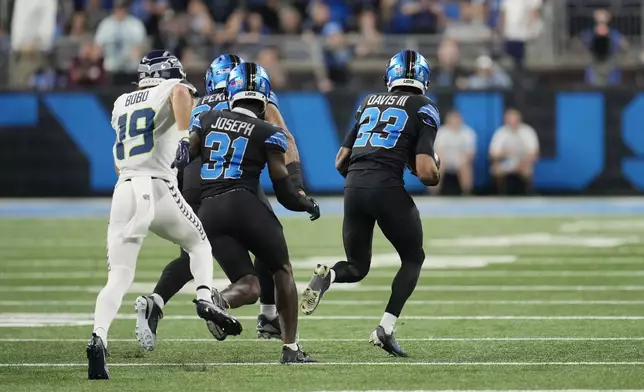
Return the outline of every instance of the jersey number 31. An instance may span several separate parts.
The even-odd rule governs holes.
[[[143,154],[148,153],[154,148],[154,118],[156,114],[152,108],[142,108],[135,111],[129,114],[124,114],[118,118],[118,139],[116,145],[116,159],[121,160],[126,159],[125,152],[125,148],[124,143],[136,137],[142,136],[142,143],[131,146],[127,155],[131,157]]]
[[[207,136],[205,140],[205,147],[211,149],[209,159],[211,163],[204,163],[201,170],[201,178],[205,180],[215,180],[220,179],[223,175],[225,179],[239,179],[242,174],[241,166],[248,142],[248,138],[240,136],[231,141],[230,136],[224,132],[211,131]],[[228,163],[228,167],[223,169],[227,161],[226,157],[232,148],[232,155]]]
[[[382,147],[388,149],[393,148],[396,144],[408,120],[408,116],[405,110],[398,108],[388,108],[381,113],[380,109],[376,107],[368,107],[363,112],[359,121],[360,127],[353,147],[365,147],[368,143],[373,147]],[[373,132],[379,123],[386,123],[381,132]]]

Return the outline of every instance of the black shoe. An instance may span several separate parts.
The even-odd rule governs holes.
[[[318,362],[312,358],[307,354],[300,349],[296,350],[292,350],[286,346],[283,346],[281,358],[280,363],[284,364],[293,363],[313,363]]]
[[[398,344],[395,339],[393,333],[389,335],[386,334],[382,326],[378,326],[376,330],[373,331],[370,337],[370,342],[386,351],[390,354],[394,356],[403,357],[408,357],[408,353],[403,350]]]
[[[315,270],[312,278],[302,296],[301,305],[302,312],[306,315],[310,315],[314,312],[323,296],[330,287],[331,283],[330,268],[326,266],[318,264]]]
[[[224,330],[212,321],[206,321],[207,326],[209,330],[215,339],[219,341],[224,341],[228,335],[223,331]],[[229,308],[229,304],[227,302],[216,289],[213,288],[211,294],[211,298],[214,305],[217,306],[226,312]]]
[[[163,312],[151,296],[139,296],[135,302],[135,310],[137,317],[135,332],[137,339],[142,347],[146,350],[153,351],[156,345],[156,333],[159,320],[163,318]]]
[[[93,332],[92,337],[86,347],[86,351],[88,362],[88,379],[92,380],[105,379],[109,379],[109,373],[106,361],[106,349],[101,338],[94,333]]]
[[[257,319],[257,337],[264,339],[276,339],[281,340],[282,338],[281,328],[278,316],[272,320],[269,320],[264,314],[260,314]]]
[[[238,320],[227,314],[225,310],[210,302],[203,300],[197,300],[193,300],[196,306],[196,311],[200,318],[211,322],[222,330],[225,335],[233,335],[231,336],[239,335],[242,331],[242,326]]]

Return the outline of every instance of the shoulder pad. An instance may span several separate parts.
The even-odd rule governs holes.
[[[265,140],[265,144],[270,144],[277,147],[277,148],[283,152],[287,152],[287,141],[286,137],[284,133],[280,131],[276,131]]]
[[[279,103],[278,99],[276,95],[272,90],[269,95],[269,103],[274,105],[275,107],[279,108]]]
[[[437,108],[432,104],[428,104],[421,107],[418,111],[418,116],[421,121],[425,124],[432,127],[438,128],[441,126],[440,115]]]
[[[192,84],[185,80],[183,80],[179,83],[182,85],[188,88],[189,92],[190,91],[193,96],[198,97],[198,95],[199,95],[197,90]]]

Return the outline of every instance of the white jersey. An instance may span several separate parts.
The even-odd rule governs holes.
[[[178,131],[172,108],[169,101],[173,89],[177,84],[182,83],[182,79],[169,79],[154,87],[136,91],[122,95],[115,101],[112,116],[112,126],[116,133],[116,142],[113,149],[115,163],[120,172],[119,182],[139,176],[147,176],[159,178],[173,182],[177,181],[177,170],[170,168],[175,156],[178,143],[182,135]],[[187,88],[195,89],[188,84]]]

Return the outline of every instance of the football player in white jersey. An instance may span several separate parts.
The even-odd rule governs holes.
[[[108,330],[120,307],[123,298],[133,282],[136,263],[143,240],[150,231],[181,246],[190,256],[190,268],[195,281],[197,299],[194,300],[199,317],[213,322],[234,335],[241,333],[241,324],[212,302],[213,265],[210,247],[200,221],[182,197],[177,185],[177,171],[172,166],[177,148],[182,139],[187,140],[195,89],[187,81],[180,61],[168,51],[151,51],[141,61],[139,67],[139,79],[137,91],[119,96],[115,103],[112,118],[112,125],[116,133],[116,142],[113,149],[116,168],[119,176],[113,195],[107,238],[108,276],[107,284],[98,295],[95,309],[94,328],[87,350],[89,379],[108,379],[109,375],[105,360]]]

